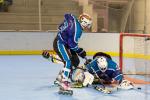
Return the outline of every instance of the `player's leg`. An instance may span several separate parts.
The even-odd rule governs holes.
[[[62,44],[62,43],[57,40],[57,37],[54,41],[53,46],[54,49],[57,54],[60,58],[64,64],[64,70],[63,71],[66,77],[70,76],[69,75],[68,71],[70,71],[71,67],[70,53],[67,48],[67,47]],[[65,70],[69,70],[67,71],[65,73]]]
[[[60,80],[61,84],[60,85],[60,90],[63,91],[69,91],[70,93],[70,90],[69,81],[68,81],[71,68],[71,64],[70,55],[71,55],[69,51],[65,45],[64,45],[56,39],[55,38],[54,45],[53,46],[55,51],[62,60],[64,63],[64,68],[62,70],[60,74],[63,74],[60,76],[62,76]]]
[[[76,52],[72,50],[70,50],[71,55],[71,59],[72,67],[73,65],[76,69],[77,68],[80,62],[79,58]]]

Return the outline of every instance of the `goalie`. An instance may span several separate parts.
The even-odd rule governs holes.
[[[112,60],[111,56],[107,54],[102,52],[97,52],[93,57],[93,59],[87,59],[84,66],[76,67],[75,68],[71,70],[70,77],[71,80],[73,84],[71,86],[75,88],[79,88],[89,86],[87,85],[98,84],[104,84],[102,85],[109,84],[115,84],[117,88],[124,89],[130,89],[134,88],[133,84],[129,81],[124,79],[122,72],[121,73],[120,69],[116,63]],[[61,63],[61,62],[59,58],[60,57],[54,56],[54,59],[52,56],[52,62]],[[57,80],[61,80],[62,76],[61,72],[60,72],[57,78]],[[55,82],[57,82],[56,80]]]
[[[92,84],[113,84],[117,85],[118,88],[123,89],[131,89],[133,88],[133,84],[129,81],[124,79],[122,72],[121,73],[120,69],[116,63],[112,60],[111,56],[107,54],[102,52],[100,52],[96,53],[93,57],[93,60],[89,60],[85,63],[85,67],[89,73],[92,73],[90,74],[94,75],[94,82],[93,80]]]

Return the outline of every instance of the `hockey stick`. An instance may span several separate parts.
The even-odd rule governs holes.
[[[63,61],[55,56],[51,54],[50,55],[48,59],[50,61],[54,63],[63,63]]]
[[[58,58],[55,56],[51,54],[48,59],[50,61],[54,63],[56,63],[63,64],[64,62],[59,58]],[[75,67],[77,68],[85,71],[86,69],[86,67],[85,69],[83,65],[82,67]]]

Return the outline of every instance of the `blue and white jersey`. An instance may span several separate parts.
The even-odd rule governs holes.
[[[94,59],[93,61],[86,65],[87,70],[91,73],[94,74],[96,74],[99,78],[104,80],[107,81],[112,81],[112,79],[114,79],[119,82],[121,82],[123,78],[123,74],[121,72],[119,67],[118,66],[113,60],[107,59],[108,66],[106,71],[104,72],[103,73],[97,63],[97,59]]]
[[[59,31],[57,37],[58,35],[58,40],[62,43],[67,46],[74,51],[77,51],[79,49],[78,44],[78,42],[82,34],[82,28],[78,20],[74,15],[70,14],[65,14],[64,16],[65,18],[63,23],[58,27]]]

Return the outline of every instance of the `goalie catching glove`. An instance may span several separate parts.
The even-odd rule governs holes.
[[[131,81],[125,80],[121,80],[123,81],[119,84],[118,88],[121,89],[127,90],[135,88],[134,87],[133,83],[129,82]]]

